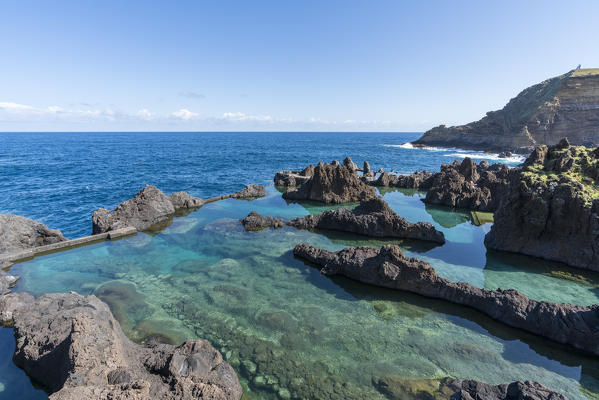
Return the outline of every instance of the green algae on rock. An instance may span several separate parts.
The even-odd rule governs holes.
[[[599,148],[591,149],[580,146],[571,146],[566,138],[558,144],[550,147],[542,146],[537,147],[525,162],[520,173],[512,176],[509,187],[494,218],[495,223],[485,238],[485,242],[489,248],[520,253],[562,262],[572,266],[599,271],[599,165]]]

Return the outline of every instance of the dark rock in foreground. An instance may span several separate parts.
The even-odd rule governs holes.
[[[430,146],[453,147],[486,151],[509,151],[527,153],[535,146],[543,144],[548,145],[557,144],[565,135],[571,138],[573,144],[593,147],[599,145],[599,120],[596,115],[599,104],[599,70],[595,69],[572,70],[565,74],[545,81],[524,90],[514,98],[501,110],[489,112],[481,120],[460,126],[447,127],[442,125],[425,132],[423,136],[412,144],[416,146]]]
[[[52,244],[67,240],[59,230],[50,229],[44,224],[28,218],[16,215],[8,214],[0,214],[0,255],[15,253],[27,249]]]
[[[284,220],[280,218],[268,217],[262,215],[255,211],[253,211],[240,221],[246,231],[253,231],[260,230],[271,227],[275,228],[275,229],[283,227],[285,224]]]
[[[288,225],[303,229],[317,229],[334,230],[359,234],[372,237],[405,238],[431,241],[441,243],[445,242],[443,233],[436,230],[432,224],[423,222],[414,224],[397,215],[387,204],[383,199],[379,198],[363,201],[359,206],[352,210],[341,208],[334,210],[329,210],[317,215],[310,215],[289,221]]]
[[[231,195],[232,198],[241,199],[251,199],[265,197],[266,195],[266,188],[262,185],[251,184],[246,186],[241,190]]]
[[[557,145],[549,147],[543,146],[536,148],[523,165],[521,172],[510,179],[509,189],[494,217],[494,224],[484,240],[488,248],[520,253],[566,263],[572,266],[599,271],[599,148],[594,149],[572,146],[565,139]]]
[[[121,203],[113,210],[109,210],[102,208],[95,211],[92,216],[92,233],[97,234],[131,226],[135,227],[139,231],[144,230],[171,217],[175,212],[175,208],[169,197],[156,187],[147,184],[146,187],[136,194],[133,198]]]
[[[304,244],[298,244],[294,249],[294,255],[323,267],[321,272],[327,275],[342,275],[368,284],[412,292],[423,296],[445,300],[474,308],[503,323],[594,354],[599,356],[599,305],[587,307],[536,301],[515,290],[491,290],[481,289],[464,282],[454,283],[438,275],[431,265],[418,259],[405,257],[399,247],[394,245],[387,245],[378,250],[368,247],[347,248],[337,252],[331,252]]]
[[[38,382],[49,390],[51,400],[110,399],[241,399],[242,391],[234,371],[222,358],[221,354],[206,341],[190,340],[177,347],[165,344],[146,346],[137,345],[125,337],[118,323],[113,317],[107,305],[94,296],[83,297],[75,293],[45,295],[35,299],[28,294],[20,293],[0,297],[0,322],[13,324],[16,343],[14,362]]]
[[[329,203],[337,204],[351,202],[357,202],[371,199],[377,197],[376,189],[368,186],[361,181],[355,171],[349,165],[331,164],[325,164],[321,162],[314,169],[313,176],[298,188],[290,188],[287,192],[283,194],[284,198],[290,200],[311,200],[331,204]]]
[[[550,389],[539,383],[530,381],[522,382],[521,381],[498,385],[492,385],[472,380],[464,380],[448,378],[440,379],[414,379],[391,376],[373,377],[373,385],[390,400],[445,400],[449,399],[456,400],[524,400],[567,400],[566,397]]]

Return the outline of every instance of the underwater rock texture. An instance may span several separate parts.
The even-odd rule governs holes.
[[[109,210],[102,208],[95,211],[92,216],[92,233],[97,234],[131,226],[140,231],[148,228],[171,217],[175,212],[175,208],[169,197],[156,187],[151,185],[146,185],[144,189],[137,193],[133,198],[121,203],[113,210]]]
[[[529,381],[521,382],[521,381],[498,385],[492,385],[473,380],[464,380],[448,378],[440,379],[413,379],[390,376],[373,378],[373,385],[390,400],[417,400],[421,399],[434,400],[444,400],[448,399],[457,400],[520,400],[524,399],[531,400],[567,400],[566,397],[539,383]]]
[[[550,145],[556,144],[567,135],[573,144],[593,147],[599,145],[599,120],[596,115],[599,108],[599,69],[583,69],[571,71],[563,75],[543,81],[524,90],[516,97],[510,100],[502,110],[489,112],[480,120],[466,125],[447,127],[442,125],[425,132],[423,136],[412,144],[419,146],[430,146],[453,147],[489,151],[513,151],[527,153],[535,146],[543,144]]]
[[[325,164],[321,162],[314,169],[313,176],[307,181],[297,188],[291,188],[282,196],[288,200],[310,200],[335,204],[368,200],[377,197],[376,189],[368,186],[361,181],[355,171],[349,166],[337,164]]]
[[[347,248],[334,253],[305,244],[298,244],[294,249],[294,255],[315,264],[322,266],[321,272],[327,275],[341,275],[369,284],[395,289],[408,291],[432,298],[436,298],[471,307],[484,313],[494,319],[513,327],[522,329],[599,356],[599,332],[596,328],[599,324],[599,306],[575,306],[567,303],[559,304],[532,300],[519,291],[508,289],[487,290],[478,288],[464,282],[454,283],[438,275],[431,265],[418,259],[405,257],[400,248],[395,245],[385,245],[379,250],[368,247],[359,247]]]
[[[432,224],[423,222],[413,224],[396,214],[383,199],[378,197],[361,202],[359,206],[352,210],[341,208],[334,210],[329,210],[317,215],[310,215],[291,220],[287,224],[300,229],[324,229],[355,233],[372,237],[389,237],[415,239],[444,243],[445,241],[443,233],[436,230]]]
[[[52,400],[107,399],[240,399],[242,392],[236,374],[217,351],[206,341],[190,340],[177,347],[165,344],[146,346],[137,345],[125,337],[118,323],[113,317],[107,305],[94,296],[82,296],[73,292],[69,294],[48,294],[35,299],[29,294],[12,294],[0,297],[0,322],[13,324],[16,343],[14,362],[50,391]]]
[[[246,231],[252,231],[264,229],[270,227],[274,227],[275,229],[283,227],[285,224],[284,220],[280,218],[268,217],[262,215],[255,211],[253,211],[244,218],[240,220],[242,224]]]
[[[558,145],[537,147],[525,162],[520,173],[511,177],[508,191],[494,217],[494,224],[484,240],[488,248],[526,254],[560,262],[583,269],[599,270],[599,148],[589,149],[579,146],[570,146],[565,138]]]
[[[42,246],[67,240],[59,230],[50,229],[44,224],[28,218],[11,214],[0,214],[0,255],[15,253],[25,249]]]

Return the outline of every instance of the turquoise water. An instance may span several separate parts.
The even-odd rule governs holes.
[[[515,288],[535,299],[587,305],[599,302],[599,276],[528,258],[485,251],[482,239],[491,225],[473,226],[467,213],[425,206],[421,199],[424,194],[414,191],[384,191],[384,198],[397,213],[411,221],[428,221],[444,232],[448,243],[441,246],[407,241],[383,241],[339,233],[300,231],[290,227],[245,233],[238,220],[254,209],[263,214],[289,218],[325,210],[322,205],[286,203],[271,185],[268,197],[250,202],[231,199],[207,205],[185,217],[177,218],[162,232],[144,233],[118,241],[101,243],[40,257],[14,266],[11,272],[22,277],[15,290],[37,293],[74,291],[97,295],[109,304],[129,336],[139,342],[154,336],[176,344],[187,338],[206,338],[221,351],[240,376],[248,398],[276,398],[287,394],[307,398],[385,398],[372,386],[372,377],[393,376],[414,379],[430,379],[448,376],[476,379],[493,384],[522,380],[537,380],[567,395],[571,399],[599,398],[599,363],[595,359],[530,334],[506,327],[470,309],[405,293],[368,286],[339,277],[327,277],[293,257],[292,248],[301,241],[334,250],[353,245],[379,246],[385,243],[399,243],[409,255],[429,261],[438,272],[449,279],[467,281],[482,288]]]

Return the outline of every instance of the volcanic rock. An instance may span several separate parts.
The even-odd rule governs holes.
[[[341,203],[362,201],[377,197],[376,190],[360,181],[356,173],[350,167],[343,165],[339,165],[325,164],[321,162],[315,167],[313,175],[310,179],[297,188],[290,188],[287,192],[283,194],[284,198],[290,200],[310,200],[328,203],[333,203],[337,204]]]
[[[52,244],[67,240],[59,230],[50,229],[44,224],[25,217],[11,214],[0,214],[0,255],[15,253],[30,248]]]
[[[329,210],[317,215],[310,215],[289,221],[288,225],[303,229],[317,229],[332,230],[355,233],[372,237],[384,237],[405,238],[432,241],[439,243],[445,243],[444,234],[436,230],[432,224],[423,222],[414,224],[397,215],[382,198],[376,198],[361,202],[359,206],[352,210],[341,208],[334,210]]]
[[[0,296],[9,293],[12,287],[16,282],[18,279],[17,277],[10,275],[6,272],[0,269]]]
[[[268,217],[264,216],[260,214],[256,211],[253,211],[244,218],[240,220],[242,224],[246,231],[254,231],[272,227],[276,229],[283,227],[285,224],[284,220],[280,218]]]
[[[430,146],[453,147],[486,151],[505,151],[527,153],[535,146],[543,144],[550,145],[557,144],[563,137],[568,136],[572,144],[594,147],[599,145],[599,119],[596,114],[599,107],[599,69],[578,69],[529,87],[508,102],[502,110],[490,112],[481,120],[460,126],[447,127],[443,125],[433,128],[412,144],[416,146]]]
[[[171,217],[175,213],[175,208],[170,198],[155,186],[146,185],[144,189],[137,193],[135,197],[119,204],[114,210],[109,210],[102,208],[95,211],[92,216],[92,233],[97,234],[131,226],[135,227],[139,231],[144,230]]]
[[[347,248],[336,252],[327,251],[305,244],[298,244],[294,249],[294,255],[322,267],[321,272],[327,275],[342,275],[355,280],[373,285],[412,292],[427,297],[441,299],[473,308],[482,312],[494,319],[513,327],[525,330],[560,343],[566,344],[595,355],[599,355],[599,305],[587,306],[576,306],[566,303],[561,304],[536,301],[513,289],[503,290],[489,290],[478,288],[464,282],[454,283],[438,275],[431,265],[418,259],[405,257],[400,248],[395,245],[385,245],[379,250],[368,247]]]
[[[16,342],[14,363],[49,391],[51,400],[108,399],[241,399],[242,389],[233,370],[206,340],[190,340],[177,347],[168,344],[138,345],[126,338],[118,323],[113,317],[107,305],[94,296],[83,296],[73,293],[67,294],[48,294],[35,299],[30,295],[22,293],[0,297],[0,322],[13,325]]]
[[[201,207],[205,203],[202,199],[191,195],[186,192],[183,191],[179,192],[172,193],[169,197],[175,209],[175,210],[188,209],[192,209]]]
[[[251,184],[246,186],[241,190],[235,193],[230,197],[240,199],[253,199],[267,196],[266,195],[266,188],[262,185]]]
[[[576,267],[599,271],[599,150],[576,146],[572,146],[565,140],[556,145],[548,147],[543,145],[536,148],[524,163],[521,171],[510,178],[507,193],[494,217],[494,224],[484,240],[488,248],[525,254],[561,262]]]

